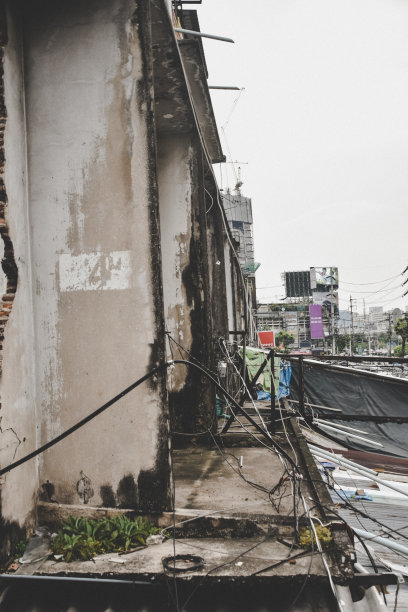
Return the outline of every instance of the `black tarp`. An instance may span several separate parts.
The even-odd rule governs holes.
[[[341,409],[343,415],[353,415],[366,417],[408,417],[408,380],[372,373],[350,368],[308,360],[304,360],[304,378],[305,402],[328,407]],[[372,445],[344,434],[320,430],[325,435],[334,438],[350,449],[373,452],[397,457],[408,458],[408,423],[378,423],[362,420],[353,420],[349,422],[336,418],[336,413],[322,409],[306,407],[306,412],[332,416],[324,421],[327,425],[346,425],[366,432],[368,439],[382,444],[382,447]],[[299,363],[292,362],[291,398],[298,400]],[[356,435],[362,435],[351,431]]]

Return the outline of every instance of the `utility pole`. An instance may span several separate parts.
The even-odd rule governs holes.
[[[364,328],[367,332],[368,338],[368,355],[371,355],[371,347],[370,328],[370,316],[368,312],[368,321],[366,318],[366,312],[365,297],[363,300],[363,308],[364,324]]]
[[[352,298],[350,294],[350,310],[351,318],[350,337],[350,356],[352,355],[352,351],[353,335],[354,324],[353,323],[353,307]]]
[[[371,330],[370,317],[370,313],[368,313],[368,354],[371,355]]]
[[[389,312],[388,315],[388,356],[391,356],[391,342],[392,336],[391,317],[391,312]]]
[[[298,348],[300,348],[300,337],[299,320],[299,313],[300,312],[296,311],[296,318],[297,334]]]
[[[333,277],[332,273],[330,277],[331,283],[331,321],[332,343],[332,355],[334,355],[336,351],[335,346],[335,330],[334,309],[334,304],[333,283]],[[333,270],[330,271],[333,272]]]

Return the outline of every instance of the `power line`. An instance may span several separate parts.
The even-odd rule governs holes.
[[[357,283],[349,282],[342,280],[341,279],[341,284],[345,284],[357,286],[364,286],[368,285],[379,284],[383,282],[387,282],[387,281],[396,279],[401,275],[399,274],[396,275],[379,281],[375,281],[366,283]]]
[[[372,291],[362,291],[354,290],[353,288],[352,293],[355,294],[360,294],[373,295],[400,288],[400,285],[397,285],[391,288],[388,286],[378,290]]]

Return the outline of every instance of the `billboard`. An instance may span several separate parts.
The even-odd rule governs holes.
[[[310,271],[308,270],[306,271],[284,272],[283,275],[286,292],[286,297],[306,297],[311,295],[310,275]]]
[[[333,309],[334,315],[339,316],[338,299],[338,291],[331,292],[330,286],[328,290],[322,291],[313,291],[312,296],[313,304],[321,307],[323,312],[326,316],[331,314],[331,305],[333,302]]]
[[[323,329],[322,310],[322,306],[319,304],[312,304],[309,306],[310,322],[310,327],[311,339],[320,339],[324,337]]]
[[[259,331],[258,334],[259,339],[259,343],[262,348],[272,348],[275,346],[274,339],[274,332],[272,331]]]
[[[338,290],[338,267],[310,267],[310,283],[312,291],[322,292],[330,290],[331,288]]]

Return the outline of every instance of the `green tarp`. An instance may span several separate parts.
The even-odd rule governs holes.
[[[245,359],[249,377],[251,381],[256,374],[268,354],[255,349],[246,347],[246,359]],[[262,384],[264,391],[271,392],[271,364],[269,360],[257,382]],[[279,376],[280,360],[279,358],[275,358],[275,390],[279,388]],[[239,351],[242,358],[243,350],[241,347]]]

